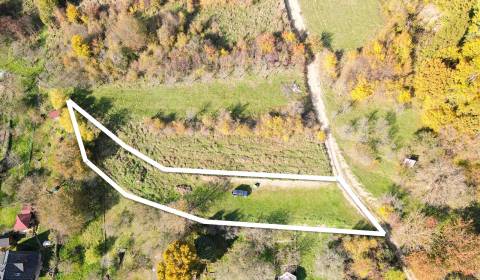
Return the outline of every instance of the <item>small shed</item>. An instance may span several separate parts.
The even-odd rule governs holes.
[[[60,112],[59,110],[56,110],[49,112],[48,117],[49,115],[50,119],[54,120],[58,120],[60,116]]]
[[[5,238],[0,238],[0,250],[3,249],[7,249],[12,245],[10,237],[3,237]]]
[[[285,273],[278,277],[278,280],[297,280],[297,277],[294,275],[288,272],[285,272]]]
[[[405,157],[403,161],[403,166],[407,167],[408,168],[413,168],[417,162],[418,160],[418,156],[416,155],[410,155],[406,157]]]
[[[20,213],[16,217],[16,221],[13,229],[14,231],[24,233],[28,232],[33,225],[33,213],[31,205],[24,205]]]

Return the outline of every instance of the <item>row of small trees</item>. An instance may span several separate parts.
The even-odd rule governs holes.
[[[287,29],[279,33],[262,33],[245,38],[237,42],[229,42],[220,31],[213,34],[210,27],[211,23],[192,19],[196,14],[188,11],[188,6],[176,13],[169,11],[158,11],[147,20],[148,7],[138,8],[136,2],[109,5],[107,10],[92,2],[78,7],[68,3],[64,11],[53,1],[39,1],[38,6],[41,15],[50,14],[41,18],[51,26],[50,33],[58,33],[58,40],[52,40],[50,50],[62,50],[60,58],[54,61],[71,71],[75,71],[90,83],[99,83],[126,79],[132,82],[143,78],[150,82],[177,81],[188,77],[195,79],[201,78],[205,73],[225,76],[244,71],[260,71],[264,68],[301,66],[305,58],[306,51],[304,45],[298,41],[294,33]],[[53,71],[55,67],[47,67]]]

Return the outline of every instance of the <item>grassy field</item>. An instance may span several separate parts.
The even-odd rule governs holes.
[[[343,196],[341,190],[334,184],[330,185],[320,186],[317,188],[296,186],[293,181],[291,187],[283,187],[267,186],[256,189],[247,197],[234,197],[228,192],[223,195],[223,197],[216,201],[205,215],[217,219],[233,220],[251,222],[260,222],[301,225],[311,225],[309,226],[322,225],[332,227],[339,227],[352,228],[359,223],[364,221],[360,215],[348,202]]]
[[[255,137],[187,135],[183,136],[153,134],[133,125],[126,132],[120,133],[120,137],[155,160],[167,166],[180,167],[238,170],[311,174],[320,175],[331,175],[331,170],[324,145],[298,137],[287,142],[266,139]],[[104,169],[123,186],[145,197],[164,202],[172,201],[178,198],[174,189],[177,185],[188,185],[195,186],[201,184],[195,176],[162,173],[122,149],[102,162]]]
[[[264,0],[260,1],[250,1],[255,4],[243,5],[232,2],[224,4],[219,1],[215,4],[205,5],[198,17],[194,20],[203,21],[209,20],[216,22],[221,32],[225,34],[228,42],[236,42],[241,39],[248,38],[254,38],[259,34],[263,32],[277,32],[283,30],[282,12],[280,8],[282,0]]]
[[[142,119],[146,117],[151,117],[161,112],[165,114],[173,113],[178,117],[184,117],[187,112],[198,112],[204,110],[213,113],[221,109],[226,109],[240,104],[245,106],[245,114],[252,116],[268,112],[273,109],[285,106],[291,100],[305,95],[300,93],[298,97],[287,96],[282,90],[283,85],[290,85],[294,82],[303,87],[303,77],[301,73],[292,71],[279,72],[268,77],[247,76],[243,79],[230,78],[225,80],[215,80],[211,82],[197,82],[188,84],[168,86],[164,85],[152,88],[133,88],[129,89],[106,86],[94,90],[93,96],[97,98],[109,98],[116,109],[127,109],[133,119]]]
[[[16,216],[20,209],[20,206],[16,205],[16,206],[5,206],[0,207],[0,231],[6,229],[11,229],[15,223]]]
[[[330,41],[333,49],[354,49],[362,46],[367,40],[372,38],[377,30],[382,24],[382,18],[379,0],[300,0],[301,8],[309,30],[312,33],[325,38]]]
[[[367,152],[365,150],[359,151],[360,147],[358,142],[348,138],[343,131],[347,127],[355,120],[371,116],[372,112],[376,112],[377,117],[381,120],[386,116],[388,112],[395,112],[396,117],[395,128],[395,140],[398,144],[399,148],[409,146],[414,139],[414,135],[417,130],[421,128],[418,112],[415,108],[407,108],[400,111],[396,111],[396,105],[391,101],[382,100],[379,98],[373,102],[368,101],[356,104],[354,108],[347,112],[339,115],[334,116],[334,112],[339,108],[339,98],[335,96],[333,92],[327,89],[326,103],[329,111],[330,119],[335,123],[332,127],[337,140],[344,153],[344,155],[353,171],[369,191],[375,196],[379,197],[386,193],[395,191],[395,185],[394,180],[397,176],[400,166],[401,159],[397,158],[396,152],[386,145],[380,147],[380,159],[372,161],[363,159],[359,154]],[[387,125],[386,130],[392,130],[392,125]]]
[[[146,153],[159,162],[167,166],[218,169],[243,170],[251,170],[269,172],[299,173],[321,175],[331,175],[331,169],[324,145],[298,136],[293,139],[286,141],[263,138],[256,136],[243,137],[239,136],[221,136],[213,135],[205,136],[200,134],[184,135],[173,135],[152,133],[133,125],[128,129],[121,132],[120,137]]]

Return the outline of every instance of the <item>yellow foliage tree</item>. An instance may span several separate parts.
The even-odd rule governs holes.
[[[399,93],[397,97],[397,101],[402,104],[405,104],[410,103],[412,98],[410,92],[406,90],[404,90]]]
[[[295,43],[296,41],[296,37],[294,33],[290,31],[286,31],[282,32],[282,37],[285,42],[290,43]]]
[[[169,244],[166,250],[163,254],[163,261],[157,264],[157,278],[160,280],[190,280],[194,278],[197,273],[195,267],[198,262],[198,258],[196,254],[195,248],[186,243],[178,241],[174,241],[173,243]]]
[[[58,110],[64,107],[68,98],[68,95],[63,90],[56,88],[49,90],[48,95],[51,103],[53,107],[57,110]]]
[[[347,239],[343,241],[343,247],[349,254],[353,260],[352,269],[360,278],[367,278],[373,272],[375,268],[375,264],[368,258],[368,253],[369,251],[378,247],[378,243],[375,239],[371,238],[363,237],[353,238]]]
[[[352,99],[355,101],[361,101],[365,99],[374,93],[374,89],[372,85],[368,82],[364,76],[360,76],[357,81],[356,85],[352,90],[350,94]]]
[[[48,25],[52,23],[53,15],[53,13],[58,3],[58,0],[34,0],[34,2],[38,10],[41,21],[46,25]]]
[[[74,53],[76,55],[79,57],[85,57],[83,58],[89,57],[90,53],[90,49],[88,45],[89,44],[84,43],[84,41],[82,37],[80,35],[76,34],[77,35],[73,35],[71,39],[71,46]]]
[[[264,33],[259,36],[256,41],[257,45],[257,47],[261,50],[262,54],[269,54],[273,52],[275,45],[275,38],[272,34],[268,33]]]
[[[67,5],[66,10],[66,14],[67,20],[71,23],[75,23],[77,22],[79,17],[79,13],[77,7],[74,5],[68,2]]]
[[[324,57],[323,64],[324,68],[327,73],[329,77],[333,79],[336,78],[337,74],[336,70],[337,66],[337,58],[335,54],[331,52],[327,52]]]
[[[61,126],[65,131],[69,133],[73,133],[74,132],[73,125],[72,125],[68,109],[66,108],[64,108],[61,113],[59,120],[59,122]]]

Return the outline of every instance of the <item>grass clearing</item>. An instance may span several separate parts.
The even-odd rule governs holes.
[[[277,32],[282,30],[284,22],[282,19],[284,12],[279,8],[283,5],[282,0],[264,0],[260,1],[252,1],[252,4],[239,4],[234,2],[230,3],[220,3],[223,1],[218,1],[214,4],[206,4],[196,20],[203,22],[209,20],[215,22],[222,33],[224,33],[229,42],[234,42],[246,38],[254,38],[261,33],[266,32]]]
[[[1,206],[0,209],[0,230],[9,229],[11,229],[15,223],[16,217],[20,210],[20,206],[18,205],[13,205],[11,206]]]
[[[360,47],[367,41],[372,38],[383,22],[380,1],[376,0],[299,0],[306,23],[310,32],[324,38],[324,41],[330,42],[333,49],[337,50],[342,49],[348,50]]]
[[[348,138],[344,131],[346,127],[351,126],[352,121],[371,115],[372,112],[376,111],[379,118],[383,118],[389,112],[395,112],[396,118],[396,140],[401,147],[407,146],[412,143],[416,131],[422,127],[419,121],[419,112],[414,108],[406,108],[400,111],[396,110],[397,106],[393,101],[383,100],[383,101],[378,98],[373,102],[366,101],[356,104],[355,107],[341,114],[336,114],[341,102],[331,89],[325,89],[326,95],[325,100],[327,105],[329,117],[333,122],[332,129],[338,143],[343,151],[344,156],[355,174],[362,183],[374,196],[379,197],[386,193],[396,190],[394,181],[397,176],[401,161],[390,148],[386,147],[380,150],[380,158],[373,161],[367,160],[358,155],[367,151],[363,151],[359,152],[360,147],[359,143]],[[391,126],[387,126],[386,129],[391,129]]]
[[[220,109],[227,109],[237,105],[245,105],[245,115],[254,116],[285,106],[293,99],[306,96],[304,92],[296,97],[288,96],[282,90],[283,86],[295,83],[303,87],[303,77],[300,72],[291,70],[273,74],[267,77],[262,77],[250,75],[242,79],[229,78],[225,80],[216,80],[209,82],[196,82],[188,84],[165,85],[149,88],[119,88],[111,86],[100,87],[94,90],[93,95],[96,99],[106,98],[111,100],[115,109],[127,109],[130,113],[132,118],[137,120],[153,116],[161,112],[165,114],[174,114],[178,117],[184,117],[189,112],[205,111],[214,113]]]
[[[319,184],[318,188],[310,187],[295,186],[293,181],[290,187],[280,187],[270,186],[255,188],[248,197],[235,197],[228,192],[216,202],[212,206],[204,215],[217,219],[251,222],[261,222],[272,223],[317,226],[320,225],[332,227],[337,227],[352,228],[364,221],[361,215],[351,206],[343,195],[340,189],[334,184],[323,185]]]

